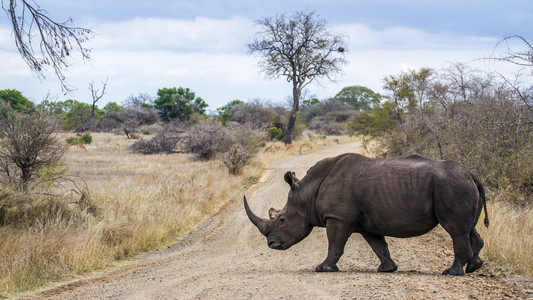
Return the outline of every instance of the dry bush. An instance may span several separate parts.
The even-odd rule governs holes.
[[[138,106],[134,107],[128,107],[120,111],[114,111],[108,112],[105,116],[106,118],[111,119],[118,123],[122,124],[122,129],[129,139],[131,134],[136,133],[139,127],[145,125],[151,125],[157,123],[159,120],[159,115],[156,109]]]
[[[225,164],[231,174],[235,175],[240,173],[243,167],[245,167],[258,151],[261,144],[267,139],[264,133],[252,128],[252,125],[246,124],[242,125],[235,123],[228,123],[227,127],[216,121],[206,121],[198,124],[190,128],[186,133],[182,141],[182,146],[186,151],[194,153],[199,158],[206,159],[217,158]]]
[[[239,104],[234,106],[230,109],[229,114],[232,120],[241,124],[246,124],[255,129],[263,129],[274,126],[278,123],[285,123],[284,116],[283,118],[284,113],[283,109],[258,101]]]
[[[159,132],[150,139],[145,139],[139,140],[130,146],[130,150],[135,153],[146,154],[168,154],[173,153],[180,138],[178,134],[164,130]]]
[[[214,158],[218,152],[223,151],[229,147],[229,141],[226,136],[225,129],[222,124],[216,121],[206,121],[195,125],[188,129],[181,142],[180,143],[182,147],[185,151],[194,153],[198,158],[207,159]]]
[[[334,122],[321,118],[316,118],[309,124],[309,129],[311,129],[321,134],[328,135],[341,135],[346,134],[346,124]]]
[[[41,168],[48,165],[60,163],[66,150],[63,143],[58,137],[58,133],[60,129],[58,122],[43,111],[23,112],[14,111],[11,106],[0,100],[0,184],[7,186],[13,186],[20,190],[27,191],[30,183]]]
[[[387,156],[400,156],[414,153],[434,158],[455,160],[461,162],[482,178],[487,186],[492,188],[519,191],[507,199],[523,204],[533,203],[533,137],[533,120],[531,110],[522,100],[523,93],[510,86],[495,80],[489,75],[469,73],[469,80],[465,85],[455,87],[447,81],[434,84],[435,89],[431,94],[431,101],[421,109],[412,110],[409,114],[405,114],[403,123],[399,124],[391,130],[382,134]]]
[[[248,126],[242,125],[235,125],[225,128],[223,134],[227,140],[223,143],[229,145],[217,154],[217,158],[225,164],[228,169],[230,174],[235,175],[240,174],[242,170],[257,153],[261,145],[266,139],[265,134],[257,131]]]

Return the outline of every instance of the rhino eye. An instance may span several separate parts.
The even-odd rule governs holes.
[[[280,217],[279,219],[280,223],[285,223],[286,220],[285,217]]]

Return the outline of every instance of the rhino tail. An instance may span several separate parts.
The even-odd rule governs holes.
[[[472,178],[474,181],[478,189],[483,206],[485,215],[484,221],[484,225],[488,228],[490,223],[489,224],[489,220],[487,211],[486,198],[484,186],[478,178],[472,174]]]

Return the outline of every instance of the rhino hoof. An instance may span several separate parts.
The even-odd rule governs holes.
[[[469,262],[468,263],[466,269],[466,273],[471,273],[477,270],[482,266],[484,262],[479,258],[475,258],[477,259],[473,259]]]
[[[394,262],[383,262],[378,268],[378,272],[392,272],[396,271],[398,267],[397,266]]]
[[[315,272],[338,272],[339,270],[337,266],[335,265],[330,266],[321,264],[315,268]]]
[[[441,274],[444,275],[460,276],[464,276],[465,274],[463,270],[462,269],[458,269],[450,268],[451,269],[447,269]]]

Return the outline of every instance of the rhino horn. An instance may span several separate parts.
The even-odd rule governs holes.
[[[245,195],[244,198],[244,204],[246,212],[250,220],[259,230],[263,235],[267,235],[266,229],[267,231],[268,220],[259,217],[253,213],[248,204]]]

